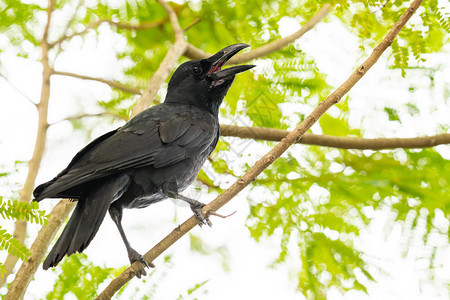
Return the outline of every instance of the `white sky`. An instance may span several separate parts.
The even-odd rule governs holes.
[[[229,252],[230,273],[223,272],[220,256],[216,253],[206,256],[189,251],[189,238],[185,237],[175,244],[166,254],[174,254],[172,267],[166,266],[161,257],[156,260],[158,284],[155,299],[175,299],[182,292],[202,281],[209,280],[205,287],[207,294],[196,294],[202,299],[302,299],[295,291],[295,283],[286,264],[273,269],[267,268],[278,252],[278,239],[276,235],[259,243],[253,242],[245,225],[248,212],[248,191],[242,193],[220,212],[226,213],[238,210],[235,215],[225,220],[213,219],[213,228],[194,228],[193,233],[213,248],[226,246]],[[450,86],[450,61],[429,56],[428,64],[442,63],[441,71],[436,74],[436,88],[431,94],[426,88],[429,83],[420,76],[409,73],[404,79],[395,71],[386,72],[386,54],[351,91],[353,112],[350,120],[353,126],[365,128],[367,137],[409,137],[435,134],[439,124],[449,123],[450,107],[444,103],[442,88]],[[399,226],[395,225],[389,234],[383,234],[389,219],[389,212],[376,212],[372,224],[356,242],[372,260],[377,260],[389,275],[374,270],[379,283],[370,283],[368,295],[353,290],[342,296],[333,288],[329,294],[329,299],[449,299],[449,294],[444,286],[450,282],[448,272],[442,272],[439,286],[422,280],[426,278],[423,266],[415,262],[424,249],[419,246],[403,257],[403,237]],[[0,77],[0,166],[10,170],[16,160],[27,161],[31,156],[34,144],[37,115],[32,105]],[[357,40],[335,20],[329,23],[320,24],[295,44],[315,59],[321,71],[328,74],[328,83],[338,86],[364,58],[359,56]],[[75,40],[55,64],[55,69],[111,79],[120,79],[120,67],[111,48],[125,47],[124,42],[108,32],[106,28],[101,29],[101,42]],[[123,224],[133,246],[137,251],[144,253],[175,227],[173,220],[175,211],[178,224],[192,215],[187,206],[166,201],[145,209],[125,211]],[[96,112],[94,100],[110,98],[110,89],[100,83],[56,76],[52,78],[52,89],[49,121],[54,122],[83,111]],[[62,122],[49,128],[47,150],[36,184],[51,178],[65,166],[73,155],[89,140],[80,132],[73,132],[70,124]],[[10,50],[0,55],[0,71],[15,86],[35,102],[39,98],[41,83],[41,65],[18,57]],[[94,263],[111,267],[119,267],[128,263],[125,248],[112,221],[107,216],[96,237],[85,252]],[[27,292],[26,299],[41,299],[52,288],[55,272],[39,269]],[[401,108],[407,102],[413,102],[421,109],[420,115],[414,117],[402,116],[403,123],[388,122],[382,108],[388,103],[390,107]],[[92,138],[120,125],[88,119],[87,124],[92,127]],[[298,22],[284,17],[280,23],[280,33],[285,36],[299,27]],[[269,149],[265,146],[245,148],[246,152],[254,154],[252,161]],[[143,292],[151,287],[153,278],[145,284],[133,278],[132,285],[139,286]],[[448,271],[448,246],[439,257]],[[33,240],[39,227],[32,224],[29,233],[28,245]],[[407,91],[411,81],[422,86],[413,95]],[[49,210],[56,204],[56,200],[41,201],[42,208]],[[445,157],[450,158],[450,146],[439,146],[439,150]],[[24,167],[14,180],[23,181],[27,171]],[[208,202],[215,197],[202,192],[201,201]],[[12,223],[1,220],[2,224],[12,232]],[[230,185],[226,180],[220,180],[223,187]],[[320,127],[314,126],[313,131],[320,133]],[[0,192],[5,193],[8,187],[0,187]],[[429,110],[430,106],[437,106],[438,110]],[[185,191],[186,196],[196,191]],[[4,260],[5,254],[1,252],[0,259]],[[128,293],[135,289],[130,285]],[[0,34],[0,43],[5,39]],[[446,56],[450,52],[447,44]],[[358,116],[364,112],[363,120]]]

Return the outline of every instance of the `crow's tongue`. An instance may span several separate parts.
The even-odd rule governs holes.
[[[223,65],[224,61],[220,61],[220,62],[212,66],[208,73],[210,74],[215,72],[221,70],[221,68]]]
[[[237,65],[239,66],[235,66],[221,70],[216,71],[212,73],[210,73],[211,78],[214,80],[218,80],[227,78],[252,68],[256,66],[254,65]]]
[[[235,75],[239,73],[247,70],[254,67],[253,65],[247,65],[235,66],[222,70],[222,66],[232,57],[240,51],[245,48],[250,46],[246,44],[235,44],[224,48],[212,56],[205,60],[212,64],[210,70],[209,68],[208,74],[212,80],[211,86],[216,86],[222,84],[224,80],[231,79]]]

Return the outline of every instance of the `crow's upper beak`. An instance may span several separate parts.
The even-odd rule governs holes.
[[[241,50],[245,48],[250,47],[248,44],[241,43],[239,44],[235,44],[224,48],[212,56],[205,60],[211,63],[211,67],[208,73],[214,81],[218,81],[245,71],[256,66],[254,65],[243,65],[235,66],[222,70],[221,71],[221,67],[233,56]]]

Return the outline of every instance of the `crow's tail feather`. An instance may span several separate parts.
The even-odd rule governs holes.
[[[94,237],[98,230],[112,201],[118,199],[123,193],[129,183],[129,177],[125,175],[113,179],[105,183],[90,191],[90,193],[78,201],[77,205],[63,232],[43,263],[43,269],[47,269],[55,266],[61,261],[65,254],[70,255],[76,252],[81,252],[87,247]]]

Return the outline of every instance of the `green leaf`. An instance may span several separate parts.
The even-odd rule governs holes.
[[[389,119],[389,121],[399,121],[400,123],[400,119],[398,115],[398,111],[395,109],[387,107],[385,107],[384,110],[388,115]]]

